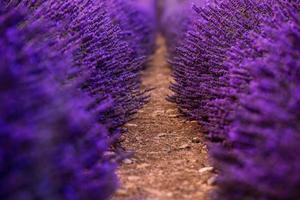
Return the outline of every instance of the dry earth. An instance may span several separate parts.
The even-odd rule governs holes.
[[[171,70],[166,61],[166,50],[163,38],[159,37],[158,42],[159,46],[148,69],[144,72],[143,79],[143,84],[149,88],[155,88],[151,93],[151,97],[150,102],[141,109],[134,120],[127,124],[128,132],[125,136],[122,145],[126,150],[130,150],[135,152],[134,157],[125,161],[118,171],[121,182],[121,187],[113,198],[113,200],[207,200],[209,191],[212,189],[215,176],[209,164],[207,153],[207,149],[204,143],[204,139],[201,135],[197,123],[187,121],[179,115],[175,105],[168,102],[165,98],[170,92],[168,88],[171,81]]]

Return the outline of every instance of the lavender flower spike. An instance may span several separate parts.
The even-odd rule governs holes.
[[[71,64],[67,56],[63,57],[55,52],[52,47],[53,42],[47,36],[47,27],[39,23],[27,24],[26,12],[22,9],[5,9],[1,7],[0,12],[0,121],[0,199],[16,200],[37,199],[73,200],[78,199],[86,200],[101,199],[108,199],[118,186],[114,171],[116,166],[104,155],[109,146],[107,129],[102,125],[96,123],[96,118],[85,108],[93,101],[84,95],[79,93],[75,86],[64,84],[57,76]]]

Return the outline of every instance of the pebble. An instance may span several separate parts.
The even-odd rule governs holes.
[[[129,176],[127,179],[130,181],[136,181],[140,179],[140,177],[136,176]]]
[[[184,144],[180,146],[179,145],[179,149],[188,149],[192,147],[188,144]]]
[[[164,114],[164,110],[157,110],[155,111],[154,111],[152,115],[153,117],[160,116]]]
[[[164,133],[161,133],[156,136],[158,137],[164,137],[168,134]]]
[[[132,164],[134,162],[130,159],[124,159],[123,162],[125,164]]]
[[[161,109],[159,110],[153,111],[156,113],[160,113],[161,114],[165,112],[165,111]]]
[[[168,114],[176,112],[176,110],[174,109],[169,109],[167,110],[166,111],[167,115]]]
[[[206,167],[199,169],[199,173],[201,173],[210,172],[214,170],[214,168],[212,167]]]
[[[124,196],[127,194],[127,190],[123,189],[119,189],[116,193],[119,195]]]
[[[138,125],[137,124],[127,123],[126,126],[131,127],[137,127]]]
[[[158,140],[161,139],[163,137],[164,137],[168,134],[164,133],[160,133],[162,134],[159,134],[153,138]]]
[[[215,185],[216,183],[217,178],[218,177],[214,176],[212,177],[207,180],[207,184],[210,185]]]
[[[168,153],[171,153],[172,150],[169,148],[163,148],[163,152],[164,151]]]
[[[203,149],[201,149],[200,152],[202,154],[207,154],[207,151]]]
[[[137,167],[138,169],[145,168],[150,166],[150,164],[144,163],[143,164],[137,165]]]
[[[199,137],[194,137],[193,139],[192,137],[192,142],[195,143],[200,143],[201,141]]]
[[[138,141],[142,141],[144,139],[141,137],[137,136],[135,139]]]
[[[144,188],[144,190],[153,195],[160,196],[164,196],[165,194],[165,192],[163,191],[158,190],[150,188]]]
[[[198,122],[194,120],[193,120],[189,122],[193,124],[198,124]]]

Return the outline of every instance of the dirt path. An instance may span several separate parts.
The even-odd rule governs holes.
[[[207,150],[197,126],[196,122],[189,122],[179,116],[175,105],[168,102],[165,99],[169,92],[168,86],[171,80],[170,75],[171,71],[166,62],[165,57],[166,51],[164,41],[160,36],[158,42],[159,47],[154,56],[150,67],[145,73],[143,82],[146,87],[156,87],[151,93],[151,100],[144,108],[139,111],[136,119],[126,125],[129,131],[125,136],[125,140],[121,143],[127,150],[131,150],[135,152],[135,156],[131,159],[125,161],[118,171],[122,186],[112,200],[207,200],[205,196],[212,187],[214,176],[208,163]]]

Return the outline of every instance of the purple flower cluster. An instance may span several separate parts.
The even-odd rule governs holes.
[[[242,0],[240,1],[223,1],[216,5],[210,5],[202,8],[194,7],[197,13],[193,20],[195,24],[188,31],[182,45],[178,48],[171,61],[174,71],[174,75],[175,83],[170,87],[175,94],[168,99],[178,104],[182,112],[186,114],[190,117],[199,121],[203,126],[208,135],[211,140],[219,141],[224,139],[223,129],[224,129],[222,122],[214,118],[223,118],[223,110],[210,104],[215,100],[217,101],[229,93],[226,91],[222,92],[221,88],[227,88],[226,82],[223,77],[228,73],[228,68],[223,64],[226,60],[226,55],[234,43],[242,38],[245,32],[254,31],[258,31],[260,24],[264,17],[272,15],[272,10],[265,1],[255,2],[251,0]],[[216,102],[221,105],[224,102]]]
[[[79,93],[76,87],[62,84],[61,69],[65,70],[70,64],[69,59],[63,57],[52,51],[52,43],[46,39],[44,34],[47,30],[42,24],[26,24],[25,11],[21,9],[13,9],[5,12],[0,8],[0,97],[1,101],[0,106],[0,198],[13,200],[22,199],[106,199],[116,190],[117,182],[114,172],[116,166],[104,155],[109,146],[108,131],[104,126],[96,123],[96,118],[85,109],[93,102],[89,98]],[[99,107],[104,107],[103,103],[99,103]]]
[[[117,0],[108,0],[109,7],[113,8],[111,14],[114,24],[119,25],[122,31],[123,37],[129,44],[135,52],[137,57],[144,57],[144,65],[146,63],[148,56],[152,54],[154,50],[155,44],[155,40],[156,18],[154,10],[155,6],[155,1],[153,0]]]
[[[236,111],[239,107],[239,100],[241,95],[248,93],[249,84],[253,78],[246,66],[253,60],[263,57],[268,54],[268,49],[264,48],[264,45],[259,44],[264,40],[272,39],[272,35],[270,35],[268,29],[271,28],[279,28],[282,24],[294,22],[292,14],[290,13],[295,12],[295,7],[280,1],[277,1],[272,4],[270,15],[260,17],[260,23],[256,28],[250,31],[245,31],[243,35],[232,45],[225,55],[225,59],[222,64],[224,73],[217,79],[222,82],[221,86],[216,87],[214,86],[209,89],[216,96],[204,106],[207,111],[209,123],[207,125],[210,137],[225,139],[232,123],[236,118]],[[257,40],[257,38],[265,38],[261,40]]]
[[[66,46],[60,49],[62,54],[71,51],[74,55],[73,63],[76,73],[72,76],[79,77],[85,76],[81,89],[96,99],[112,99],[114,106],[106,112],[102,113],[98,115],[98,121],[109,124],[112,130],[116,129],[131,119],[133,115],[147,100],[148,96],[141,90],[140,73],[143,68],[144,57],[138,55],[130,43],[123,38],[124,32],[118,25],[114,23],[111,17],[113,11],[108,10],[110,7],[108,1],[98,0],[89,1],[89,0],[82,1],[64,0],[48,0],[38,7],[34,14],[36,18],[42,18],[46,17],[56,22],[62,31],[56,36],[60,39],[63,38],[66,42]]]
[[[300,114],[299,112],[300,100],[300,26],[299,15],[297,15],[298,23],[291,25],[283,24],[275,29],[268,29],[268,34],[272,36],[270,40],[263,39],[259,39],[260,46],[268,51],[267,55],[248,63],[245,68],[253,80],[249,83],[248,92],[240,97],[240,105],[237,111],[235,120],[229,131],[228,139],[233,147],[229,150],[223,147],[216,148],[214,155],[216,159],[216,165],[220,171],[219,182],[218,199],[239,200],[237,199],[288,200],[300,199],[300,193],[298,189],[300,186],[300,178],[299,174],[300,166],[300,160],[299,156],[300,150]]]
[[[181,111],[189,117],[198,121],[203,127],[210,141],[217,142],[222,141],[222,144],[212,144],[211,152],[215,162],[215,166],[220,173],[218,180],[218,190],[216,199],[290,200],[300,198],[299,188],[300,178],[298,174],[300,167],[300,161],[298,157],[300,145],[299,115],[297,107],[299,103],[299,83],[300,37],[299,33],[300,23],[299,19],[300,5],[299,1],[269,0],[260,1],[252,0],[226,0],[203,8],[194,7],[197,14],[192,17],[193,26],[189,27],[180,44],[172,55],[171,65],[173,65],[175,82],[171,87],[174,93],[169,99],[178,104]]]
[[[174,56],[176,52],[176,47],[181,46],[180,42],[184,42],[185,34],[187,31],[193,27],[193,19],[196,17],[191,6],[195,5],[201,7],[203,7],[208,4],[213,4],[213,0],[200,0],[196,1],[190,0],[165,0],[161,5],[161,12],[160,29],[166,40],[168,49],[169,56]]]
[[[145,58],[150,55],[155,33],[153,18],[148,17],[146,23],[140,23],[146,28],[144,32],[140,32],[138,38],[152,38],[148,40],[137,40],[134,44],[127,38],[123,38],[127,31],[134,32],[133,25],[124,28],[114,22],[113,15],[108,0],[48,0],[44,1],[34,0],[9,0],[0,3],[0,143],[0,199],[89,199],[106,199],[110,197],[117,187],[118,183],[115,173],[116,163],[107,151],[118,136],[122,125],[132,118],[134,114],[148,99],[147,91],[141,90],[140,74],[145,62]],[[134,16],[123,16],[122,20],[127,23]],[[138,48],[146,48],[147,54],[139,52]]]

